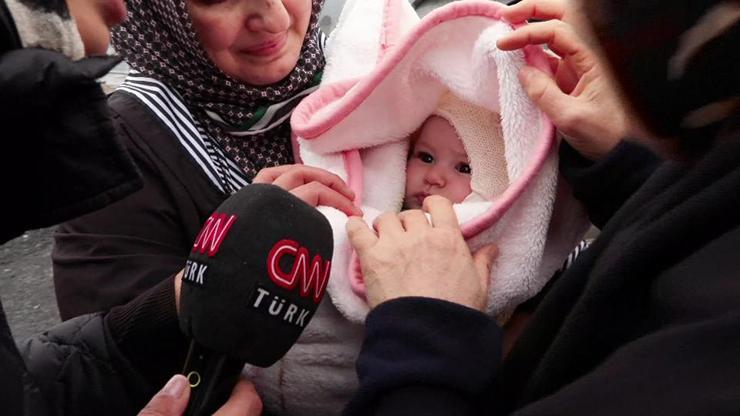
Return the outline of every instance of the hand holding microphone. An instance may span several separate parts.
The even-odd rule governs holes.
[[[275,186],[252,184],[230,197],[209,217],[195,241],[183,275],[180,299],[180,327],[192,340],[183,373],[188,379],[193,389],[186,414],[211,414],[228,398],[245,363],[264,367],[272,365],[290,349],[312,317],[325,292],[330,272],[333,244],[331,227],[322,214],[291,194]]]
[[[187,380],[182,374],[177,374],[169,380],[165,386],[156,394],[138,414],[138,416],[182,416],[187,406],[190,395],[190,388]],[[262,402],[252,384],[241,377],[233,390],[227,402],[216,411],[212,416],[262,416]]]

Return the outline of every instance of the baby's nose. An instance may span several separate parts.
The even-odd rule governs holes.
[[[446,183],[446,179],[444,173],[439,167],[435,166],[430,168],[425,176],[425,179],[428,184],[440,187],[443,187]]]

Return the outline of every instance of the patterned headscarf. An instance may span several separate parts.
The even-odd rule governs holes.
[[[740,60],[737,55],[740,50],[740,0],[593,0],[582,2],[614,72],[631,103],[652,129],[661,136],[679,139],[677,143],[685,156],[698,156],[712,145],[712,138],[731,130],[740,115]]]
[[[116,51],[122,55],[133,69],[173,88],[181,95],[195,120],[242,170],[250,179],[263,167],[292,163],[289,117],[260,129],[249,129],[258,123],[263,126],[266,113],[275,120],[275,112],[290,112],[300,100],[297,96],[318,82],[325,63],[321,47],[321,35],[318,25],[318,17],[324,0],[312,0],[312,14],[297,65],[286,78],[275,84],[267,86],[253,86],[232,78],[214,65],[203,48],[195,30],[185,0],[129,0],[127,21],[114,30],[112,38]],[[288,103],[281,107],[274,104]]]

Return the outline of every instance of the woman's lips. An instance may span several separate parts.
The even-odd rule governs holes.
[[[283,33],[267,41],[251,47],[243,49],[242,52],[253,56],[262,57],[269,57],[274,55],[281,51],[286,42],[287,38],[287,33]]]

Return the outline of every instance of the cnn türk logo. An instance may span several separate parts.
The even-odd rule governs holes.
[[[319,303],[323,295],[327,285],[331,267],[331,261],[322,259],[319,255],[310,256],[308,250],[292,240],[284,239],[277,242],[270,251],[267,258],[267,267],[268,275],[275,284],[287,290],[294,290],[297,286],[302,297],[312,296],[314,303]],[[282,269],[281,262],[286,256],[293,259],[291,270],[287,271]]]
[[[223,241],[229,230],[236,220],[238,216],[219,213],[213,213],[206,221],[196,239],[190,252],[195,253],[205,254],[211,258],[217,253]]]

